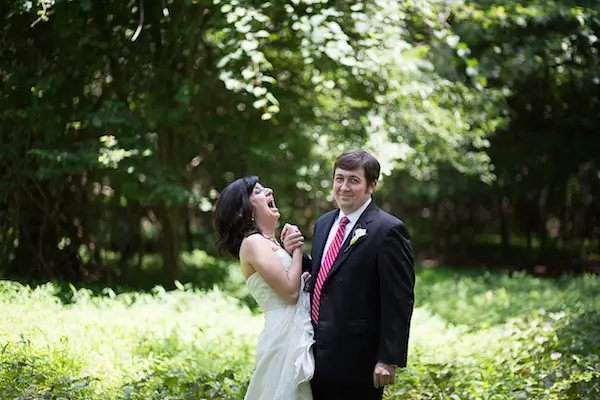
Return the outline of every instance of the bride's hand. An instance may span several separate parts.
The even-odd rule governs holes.
[[[298,242],[292,246],[292,255],[296,255],[297,254],[301,257],[302,257],[303,249],[303,238],[301,235],[300,238]]]
[[[293,250],[292,255],[300,255],[298,256],[302,257],[303,249],[303,244],[301,243]]]

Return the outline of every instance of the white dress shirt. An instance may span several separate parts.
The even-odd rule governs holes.
[[[337,232],[341,220],[345,215],[349,220],[344,231],[344,236],[342,241],[342,245],[352,230],[354,226],[362,214],[372,201],[372,198],[369,198],[360,208],[353,212],[348,215],[346,215],[340,210],[337,217],[332,226],[327,240],[324,249],[321,261],[321,266],[324,261],[327,251],[335,236]]]

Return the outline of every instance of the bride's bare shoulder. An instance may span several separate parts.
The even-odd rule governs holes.
[[[246,260],[253,259],[257,257],[266,253],[271,253],[275,251],[280,248],[276,246],[268,239],[259,233],[255,233],[257,234],[252,234],[243,239],[240,249],[240,257]]]
[[[268,244],[266,239],[262,235],[258,233],[253,233],[244,238],[241,243],[240,250],[240,255],[248,255],[255,252],[263,247]]]
[[[252,233],[244,238],[241,243],[241,247],[251,247],[263,244],[263,243],[266,239],[259,233]]]

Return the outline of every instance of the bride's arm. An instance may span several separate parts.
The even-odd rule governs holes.
[[[293,305],[297,303],[300,287],[300,279],[302,272],[302,248],[299,247],[293,251],[291,265],[288,271],[282,268],[281,261],[278,255],[273,251],[271,242],[259,235],[251,235],[243,240],[240,251],[240,260],[250,265],[281,298],[288,304]]]

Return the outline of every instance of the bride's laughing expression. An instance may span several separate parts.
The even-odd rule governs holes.
[[[250,202],[254,211],[256,220],[260,220],[273,219],[278,220],[280,216],[280,212],[276,206],[272,189],[264,187],[258,182],[254,187],[254,188],[250,197]]]

